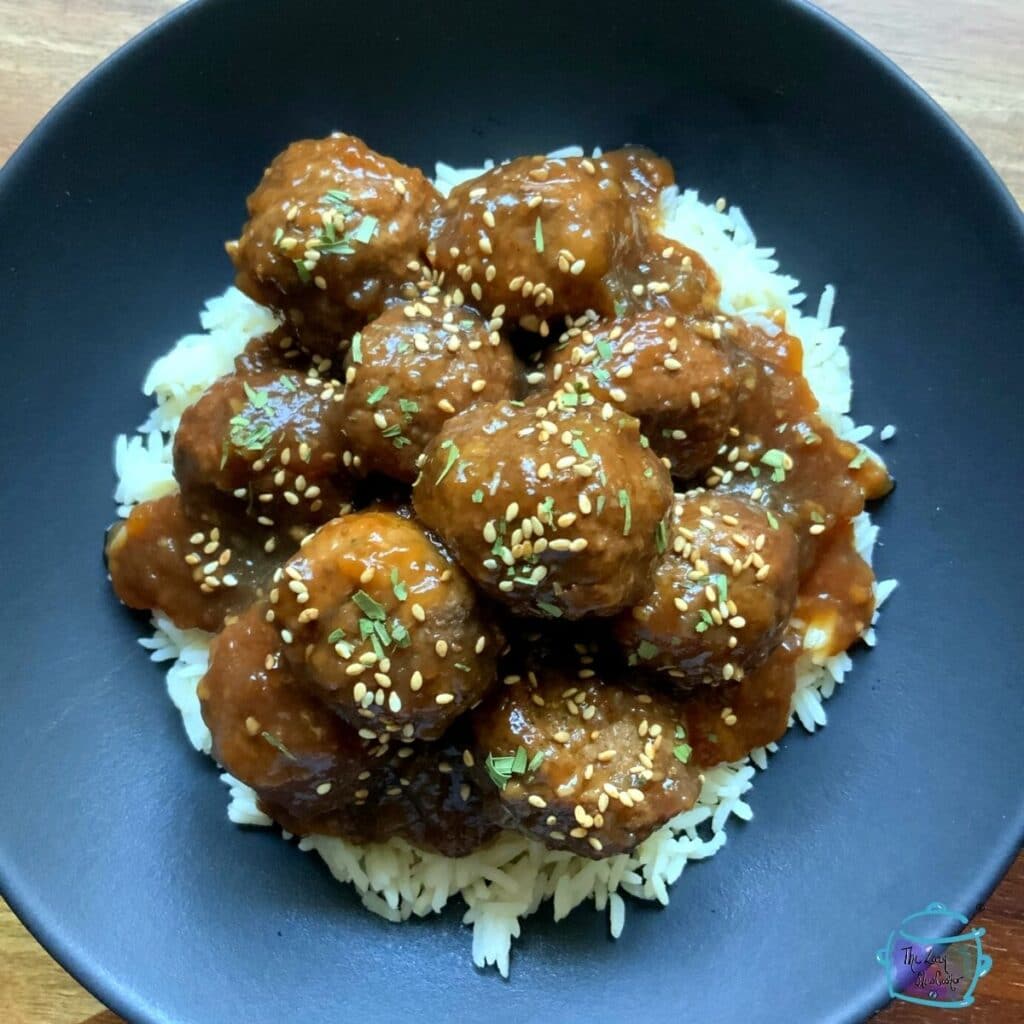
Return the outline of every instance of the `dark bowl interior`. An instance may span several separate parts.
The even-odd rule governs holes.
[[[1020,349],[1024,234],[1018,209],[982,158],[931,102],[865,44],[815,9],[798,3],[574,4],[329,4],[316,0],[209,0],[181,9],[107,62],[50,115],[0,175],[0,317],[8,363],[0,419],[7,454],[1,498],[6,589],[0,794],[3,892],[45,945],[101,998],[131,1019],[178,1022],[299,1019],[486,1019],[497,1007],[508,1020],[625,1019],[637,1010],[650,1020],[845,1020],[860,1018],[886,998],[874,952],[903,917],[937,899],[970,914],[1004,870],[1024,830],[1019,768],[1024,709],[1019,690],[1021,546],[994,542],[989,531],[1021,521]],[[243,199],[269,158],[291,139],[343,127],[411,164],[468,163],[568,144],[646,143],[671,158],[683,183],[736,200],[812,295],[833,280],[854,363],[859,420],[900,426],[886,452],[900,486],[876,512],[883,529],[878,571],[902,581],[881,622],[879,648],[859,657],[820,737],[793,730],[750,796],[757,820],[732,827],[725,851],[684,874],[666,911],[631,905],[623,939],[608,942],[603,917],[582,910],[557,927],[542,913],[516,945],[511,980],[474,970],[458,913],[398,928],[371,915],[317,863],[270,836],[231,827],[214,767],[189,749],[155,667],[134,642],[145,620],[120,609],[108,590],[99,548],[112,513],[111,437],[143,420],[148,404],[138,389],[149,362],[195,324],[200,303],[231,279],[221,246],[243,220]]]

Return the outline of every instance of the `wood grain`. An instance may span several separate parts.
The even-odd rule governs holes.
[[[935,0],[822,0],[821,6],[879,47],[929,92],[973,138],[1021,202],[1024,198],[1024,5],[1020,0],[976,0],[940,3]],[[0,0],[0,160],[5,160],[54,102],[103,57],[178,3],[173,0]],[[976,1005],[969,1010],[944,1012],[938,1019],[934,1009],[895,1003],[876,1017],[875,1024],[922,1024],[939,1019],[948,1024],[970,1019],[971,1024],[1004,1024],[1024,1020],[1024,859],[1022,855],[973,923],[987,927],[986,950],[996,958],[992,973],[979,984]],[[88,994],[47,955],[0,900],[0,1022],[10,1024],[118,1024],[119,1019]]]

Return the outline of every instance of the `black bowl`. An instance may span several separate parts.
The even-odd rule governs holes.
[[[0,320],[8,362],[0,420],[6,455],[2,490],[4,606],[0,867],[5,895],[43,943],[85,984],[123,1015],[147,1021],[378,1019],[545,1019],[835,1020],[860,1018],[885,999],[885,978],[873,955],[903,917],[936,899],[970,914],[1003,872],[1024,831],[1019,769],[1024,710],[1019,688],[1024,632],[1020,629],[1021,409],[1024,236],[1019,210],[984,160],[935,105],[871,48],[817,10],[801,3],[571,4],[328,4],[318,0],[209,0],[178,10],[105,63],[47,117],[0,176]],[[410,163],[467,163],[567,144],[645,143],[669,156],[686,184],[737,200],[811,293],[834,280],[854,362],[859,420],[900,425],[887,453],[900,486],[881,507],[880,574],[902,580],[880,626],[880,641],[829,705],[831,725],[814,739],[793,730],[751,795],[757,821],[734,829],[721,855],[684,873],[668,910],[631,907],[623,939],[608,942],[603,918],[583,910],[556,928],[545,914],[528,922],[508,982],[469,965],[469,936],[456,915],[400,927],[372,916],[318,864],[272,837],[231,827],[213,766],[189,750],[157,668],[134,643],[143,621],[118,607],[107,587],[99,546],[112,511],[111,437],[143,420],[149,405],[137,389],[150,361],[195,324],[200,302],[230,281],[222,244],[243,220],[243,198],[270,157],[290,140],[341,127]]]

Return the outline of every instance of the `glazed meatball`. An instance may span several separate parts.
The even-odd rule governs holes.
[[[182,416],[174,441],[174,471],[188,507],[204,507],[213,504],[247,516],[265,527],[326,522],[346,509],[352,486],[349,467],[354,464],[346,446],[340,384],[290,371],[266,370],[249,374],[234,373],[218,379]]]
[[[672,475],[687,480],[711,466],[728,433],[734,410],[733,396],[735,388],[728,356],[708,330],[705,337],[674,313],[649,311],[622,320],[597,322],[582,328],[572,327],[549,353],[547,371],[549,383],[564,390],[587,389],[598,401],[609,401],[638,419],[654,450],[669,462]]]
[[[479,402],[514,397],[517,383],[516,361],[509,343],[468,308],[452,306],[446,309],[420,303],[390,309],[355,336],[345,362],[346,389],[342,407],[347,433],[365,468],[411,483],[417,474],[416,464],[427,443],[435,436],[449,417]]]
[[[645,589],[671,499],[670,475],[660,461],[642,442],[637,420],[607,407],[552,403],[548,406],[528,407],[508,402],[475,408],[450,420],[426,450],[421,476],[412,490],[416,512],[428,526],[438,532],[465,570],[486,590],[519,614],[577,619],[586,614],[609,615],[635,602]]]
[[[384,742],[393,731],[405,738],[437,738],[455,717],[477,704],[494,682],[499,640],[465,575],[415,522],[392,512],[368,511],[343,517],[321,527],[275,576],[276,587],[269,593],[288,658],[299,676],[313,692],[369,736],[379,735]]]
[[[235,357],[234,364],[236,373],[244,375],[266,371],[276,371],[293,370],[304,375],[309,361],[309,353],[305,352],[294,337],[294,333],[288,326],[282,326],[269,333],[251,338],[241,353]]]
[[[193,516],[185,512],[179,492],[134,506],[127,519],[116,524],[107,537],[106,556],[112,583],[118,598],[129,607],[163,612],[180,629],[198,628],[210,631],[220,630],[226,616],[237,615],[263,593],[277,564],[253,536],[206,514]]]
[[[676,498],[664,557],[656,567],[650,589],[636,606],[616,619],[615,630],[632,663],[663,672],[685,686],[742,679],[745,673],[760,664],[780,640],[793,610],[798,584],[798,548],[794,532],[774,515],[740,496],[699,491]]]
[[[454,188],[444,203],[431,242],[431,262],[452,280],[457,280],[480,301],[484,311],[497,315],[502,308],[508,320],[535,331],[546,318],[593,309],[610,315],[614,304],[603,279],[622,250],[630,246],[638,230],[634,207],[652,207],[659,189],[673,180],[670,167],[644,151],[634,149],[592,158],[523,157],[498,166]]]
[[[367,742],[351,727],[296,683],[275,627],[266,621],[266,606],[257,603],[213,640],[209,668],[197,688],[205,721],[212,734],[214,758],[229,772],[255,790],[268,813],[304,833],[309,828],[298,824],[323,815],[344,816],[344,824],[336,822],[338,834],[364,835],[367,827],[360,818],[370,813],[371,785],[366,779],[382,777],[382,751],[375,742]]]
[[[677,751],[677,730],[681,730],[680,702],[659,692],[632,688],[597,675],[590,656],[583,654],[572,670],[549,666],[505,676],[505,685],[474,714],[475,757],[498,788],[503,805],[521,830],[554,849],[566,849],[591,858],[601,858],[632,850],[655,829],[694,803],[701,784],[685,750]]]
[[[249,218],[238,240],[227,247],[237,270],[237,286],[253,299],[283,314],[309,349],[329,356],[357,329],[380,313],[389,299],[416,297],[430,226],[440,196],[420,171],[378,154],[352,135],[337,134],[325,139],[297,141],[276,157],[247,201]]]

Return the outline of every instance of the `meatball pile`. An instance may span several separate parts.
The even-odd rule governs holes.
[[[442,195],[420,171],[374,152],[358,139],[341,134],[295,143],[273,161],[248,201],[249,220],[228,248],[241,290],[279,315],[280,327],[255,340],[182,417],[172,444],[177,493],[138,506],[108,537],[108,567],[123,602],[217,634],[198,693],[218,761],[255,790],[264,809],[292,833],[330,833],[363,842],[395,837],[454,856],[467,854],[505,828],[592,859],[629,851],[698,798],[704,768],[776,739],[786,727],[799,644],[795,621],[827,597],[833,620],[853,601],[858,623],[870,620],[863,573],[844,592],[827,566],[815,575],[817,594],[802,594],[800,579],[850,545],[846,532],[868,489],[856,459],[820,420],[799,368],[799,347],[720,313],[716,277],[699,255],[659,235],[659,196],[674,180],[668,163],[636,148],[593,157],[524,157],[500,165]]]

